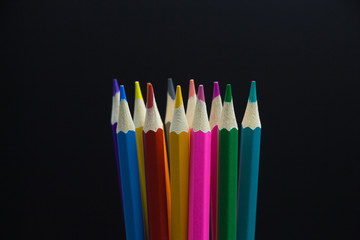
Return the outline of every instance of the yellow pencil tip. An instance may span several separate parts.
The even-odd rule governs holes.
[[[182,97],[181,86],[179,85],[177,85],[176,91],[175,104],[175,108],[179,108],[181,106],[183,99],[182,101]]]
[[[139,98],[143,99],[139,83],[138,81],[135,81],[135,98]]]

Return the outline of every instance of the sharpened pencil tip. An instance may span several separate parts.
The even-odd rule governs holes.
[[[216,81],[215,80],[213,87],[213,99],[220,95],[220,91],[218,82]]]
[[[175,108],[179,108],[181,105],[183,100],[182,97],[181,86],[179,85],[177,85],[176,92],[175,104]]]
[[[255,102],[257,101],[256,86],[256,81],[252,81],[251,84],[250,92],[249,97],[249,101],[251,102]]]
[[[175,92],[173,83],[173,79],[172,78],[168,78],[168,92],[172,100],[173,99],[174,101],[175,97]]]
[[[138,98],[143,99],[143,98],[139,82],[137,81],[135,81],[135,98]]]
[[[123,99],[127,101],[127,98],[126,97],[124,85],[120,85],[120,101]]]
[[[147,108],[149,108],[153,107],[153,101],[154,97],[153,94],[154,96],[153,91],[153,87],[151,83],[147,83]]]
[[[231,102],[232,98],[232,93],[231,84],[227,84],[226,89],[224,101],[227,102]]]
[[[188,98],[190,98],[196,94],[194,81],[192,78],[189,83],[189,91]]]
[[[119,93],[119,86],[118,82],[116,78],[114,78],[113,81],[113,97],[118,91]]]
[[[197,92],[198,99],[204,101],[205,102],[204,88],[203,85],[199,85],[198,90],[198,94]]]

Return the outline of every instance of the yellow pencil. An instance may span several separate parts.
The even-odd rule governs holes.
[[[145,106],[140,87],[138,80],[135,83],[135,93],[134,116],[134,121],[136,134],[136,138],[138,158],[140,185],[142,204],[143,213],[143,217],[145,232],[145,239],[149,239],[148,218],[147,203],[146,188],[145,171],[144,160],[143,137],[143,125],[144,125],[146,109]]]
[[[170,166],[171,188],[171,202],[172,240],[188,240],[188,192],[189,170],[189,128],[183,104],[181,91],[181,87],[178,85],[176,89],[175,105],[169,137]]]

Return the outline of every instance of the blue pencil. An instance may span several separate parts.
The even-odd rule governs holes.
[[[140,186],[137,155],[136,140],[135,126],[132,119],[125,93],[124,85],[120,85],[120,103],[119,118],[117,128],[117,134],[119,158],[120,171],[122,190],[123,205],[125,225],[126,235],[126,239],[139,240],[144,240],[144,229],[142,212],[142,208]]]
[[[255,240],[256,213],[258,184],[259,164],[260,147],[261,125],[258,110],[256,91],[256,82],[252,80],[249,97],[241,128],[240,153],[239,180],[238,201],[237,240]]]

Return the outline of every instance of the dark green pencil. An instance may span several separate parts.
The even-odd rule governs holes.
[[[237,202],[237,180],[238,158],[238,127],[234,111],[231,88],[231,84],[227,84],[225,96],[219,128],[219,150],[218,173],[218,198],[217,221],[217,239],[220,240],[236,239]]]

